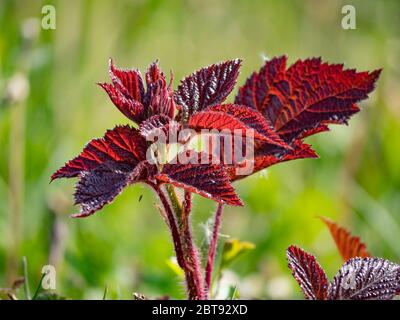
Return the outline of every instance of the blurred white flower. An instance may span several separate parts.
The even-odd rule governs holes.
[[[14,74],[8,82],[5,92],[5,97],[10,104],[18,103],[24,101],[27,97],[29,93],[30,86],[27,78],[24,74],[20,73],[18,73]]]
[[[266,293],[270,298],[275,299],[286,299],[290,297],[292,293],[292,288],[291,283],[289,278],[284,276],[279,276],[269,279],[269,280],[266,285]]]
[[[26,40],[31,40],[35,39],[38,35],[40,30],[40,22],[38,18],[31,18],[27,19],[23,22],[21,30],[23,38]]]
[[[213,298],[218,300],[221,299],[228,299],[232,288],[233,288],[237,287],[239,280],[238,276],[233,271],[229,270],[224,270],[222,274],[222,276],[218,284],[214,285],[218,290],[219,291],[214,294]]]

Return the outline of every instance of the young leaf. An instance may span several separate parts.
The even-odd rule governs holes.
[[[142,103],[129,97],[121,92],[115,85],[107,83],[98,83],[107,93],[114,104],[126,117],[135,122],[139,123],[145,119],[145,108]]]
[[[296,246],[290,246],[287,250],[288,267],[292,270],[293,276],[299,284],[306,298],[310,300],[326,300],[329,286],[329,282],[324,271],[317,262],[314,257]]]
[[[373,90],[381,70],[376,70],[372,72],[357,72],[353,70],[344,70],[343,65],[323,63],[320,58],[316,58],[304,60],[299,60],[286,70],[286,55],[266,62],[259,72],[252,75],[240,89],[234,103],[246,105],[261,112],[271,123],[286,142],[301,136],[307,130],[309,135],[316,128],[326,128],[321,126],[331,123],[346,124],[350,117],[360,109],[354,104],[367,98],[369,93]],[[316,129],[315,133],[320,131]]]
[[[136,101],[141,102],[144,96],[145,90],[144,91],[143,81],[139,70],[135,69],[123,70],[118,68],[114,66],[112,59],[109,59],[109,70],[110,76],[115,87],[121,91],[125,96]]]
[[[144,103],[147,109],[147,117],[154,115],[165,115],[172,119],[174,117],[175,109],[175,102],[173,98],[173,93],[171,87],[167,87],[164,77],[154,82],[149,83],[147,89],[146,95]]]
[[[366,245],[360,241],[359,237],[352,236],[351,233],[342,227],[339,226],[335,223],[329,219],[324,217],[320,217],[323,222],[327,225],[333,238],[342,257],[345,262],[351,258],[359,257],[363,258],[371,256],[366,250]]]
[[[184,189],[190,192],[196,193],[204,197],[212,199],[220,203],[237,206],[243,205],[230,183],[225,170],[223,166],[209,163],[205,164],[201,164],[201,160],[202,154],[194,152],[192,157],[197,159],[193,162],[182,164],[177,160],[174,160],[170,163],[164,165],[161,173],[156,175],[156,178],[159,182],[170,183],[176,186]],[[181,156],[178,154],[177,159]]]
[[[165,76],[163,72],[161,70],[158,65],[158,60],[157,60],[151,64],[150,65],[147,70],[146,73],[146,78],[147,90],[152,84],[156,83],[160,82],[159,81],[165,85],[166,83]]]
[[[235,86],[241,64],[241,60],[235,59],[218,64],[214,64],[200,70],[190,75],[182,80],[175,93],[175,99],[176,103],[183,107],[185,116],[186,117],[204,109],[209,106],[218,104],[224,101]]]
[[[141,75],[137,69],[125,70],[120,69],[114,66],[112,59],[109,59],[109,73],[112,83],[98,83],[108,94],[110,98],[117,108],[127,117],[133,121],[139,123],[145,119],[145,106],[142,104],[145,92]]]
[[[172,83],[167,87],[164,73],[159,69],[157,61],[150,65],[146,73],[146,81],[147,87],[145,91],[143,81],[139,71],[135,69],[127,70],[122,70],[115,67],[110,58],[110,66],[109,73],[113,83],[98,83],[108,94],[113,102],[124,115],[133,121],[139,124],[153,115],[162,114],[173,118],[175,111],[175,103],[173,97],[173,92],[171,88]]]
[[[344,264],[335,277],[330,288],[328,298],[334,300],[389,300],[393,298],[396,293],[400,291],[400,267],[399,265],[383,259],[377,258],[353,258],[344,263]]]
[[[88,143],[79,156],[68,162],[65,165],[52,175],[51,179],[66,178],[76,177],[82,172],[96,169],[98,166],[107,162],[123,162],[131,165],[132,169],[140,161],[145,159],[146,149],[145,139],[139,134],[138,130],[134,129],[129,126],[118,126],[111,130],[108,130],[103,138],[95,139]]]

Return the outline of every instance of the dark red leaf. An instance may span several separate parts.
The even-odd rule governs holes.
[[[98,83],[108,94],[110,98],[116,107],[128,118],[133,121],[137,123],[141,123],[145,118],[145,108],[142,103],[124,95],[115,85],[106,83]]]
[[[212,106],[191,116],[188,122],[189,127],[197,131],[204,129],[230,130],[234,135],[234,130],[241,130],[243,135],[247,135],[250,129],[254,132],[254,138],[285,149],[291,149],[286,143],[284,143],[267,121],[263,118],[261,114],[244,106],[229,104],[225,104],[221,105]]]
[[[321,124],[321,125],[315,128],[306,130],[300,135],[295,139],[304,139],[312,135],[319,133],[330,131],[329,127],[325,124]]]
[[[110,76],[114,85],[123,95],[136,101],[141,102],[144,96],[145,91],[144,90],[143,81],[139,70],[135,69],[131,69],[123,70],[118,68],[114,66],[112,59],[109,59],[109,70]]]
[[[287,250],[288,267],[292,270],[292,274],[300,286],[306,298],[310,300],[326,300],[329,286],[329,282],[324,271],[312,255],[309,254],[299,248],[291,245]]]
[[[335,223],[329,219],[321,216],[321,219],[328,227],[332,236],[343,259],[345,262],[351,258],[359,257],[363,258],[366,257],[370,257],[370,254],[366,250],[366,245],[360,241],[359,237],[352,236],[350,232],[343,228],[339,226]]]
[[[176,159],[179,159],[180,155],[171,163],[164,165],[161,173],[156,176],[156,179],[160,181],[160,182],[169,183],[186,190],[214,200],[220,203],[237,206],[242,204],[230,183],[224,168],[222,165],[212,164],[202,164],[201,161],[202,154],[198,154],[194,152],[189,158],[190,163],[184,163]]]
[[[175,112],[175,102],[173,98],[173,93],[171,87],[167,87],[164,80],[159,80],[156,82],[150,83],[147,90],[145,104],[148,110],[148,116],[155,115],[165,115],[173,119]]]
[[[112,82],[111,84],[105,83],[98,83],[108,94],[110,98],[117,108],[127,117],[133,121],[139,123],[145,118],[145,108],[142,102],[143,102],[145,92],[142,79],[139,71],[135,69],[125,70],[120,69],[114,66],[112,59],[109,60],[109,72]]]
[[[68,162],[61,168],[53,174],[51,179],[76,177],[83,171],[88,171],[96,169],[100,165],[107,162],[123,162],[135,166],[139,162],[145,159],[146,153],[146,148],[145,139],[141,136],[137,130],[128,126],[118,126],[111,130],[108,130],[103,138],[95,139],[88,143],[79,156]]]
[[[129,164],[118,162],[107,162],[98,166],[93,170],[89,171],[85,171],[80,174],[80,179],[76,186],[76,190],[74,195],[75,199],[75,204],[79,204],[81,208],[80,213],[74,215],[71,217],[79,218],[86,217],[93,214],[115,199],[115,197],[121,193],[123,189],[133,182],[146,181],[149,175],[149,170],[155,169],[145,161],[141,161],[137,166],[133,167]]]
[[[286,141],[290,141],[308,131],[308,134],[320,132],[321,125],[330,123],[345,124],[351,116],[360,109],[354,104],[367,98],[369,93],[373,91],[375,83],[379,76],[381,70],[376,70],[372,72],[357,72],[353,70],[343,70],[343,65],[322,63],[320,58],[299,60],[286,70],[286,55],[266,62],[259,72],[253,74],[239,90],[234,103],[246,105],[258,110],[272,123],[282,138]],[[314,128],[320,128],[313,132]]]
[[[310,145],[304,143],[300,140],[297,140],[292,143],[293,150],[285,152],[281,155],[270,155],[270,149],[262,150],[263,149],[256,150],[254,160],[250,159],[247,161],[253,161],[254,168],[252,174],[278,163],[299,159],[312,158],[318,158],[318,156],[315,152]],[[237,175],[237,167],[244,167],[250,165],[246,162],[234,167],[230,167],[228,171],[231,182],[245,177],[248,175]]]
[[[171,85],[167,86],[164,74],[159,68],[157,62],[150,65],[146,73],[146,78],[147,90],[145,91],[142,78],[139,71],[135,69],[129,70],[122,70],[115,67],[110,58],[110,68],[109,72],[112,80],[112,84],[104,83],[99,84],[108,94],[113,102],[123,114],[133,121],[139,124],[146,119],[153,115],[162,114],[173,118],[175,113],[175,102],[173,98],[173,93]],[[171,82],[172,80],[172,72],[171,74]]]
[[[146,81],[148,91],[151,85],[152,84],[160,82],[166,85],[165,75],[164,74],[161,70],[158,65],[158,60],[157,60],[151,64],[150,65],[147,70],[146,75]]]
[[[377,258],[354,258],[349,260],[344,264],[335,277],[330,288],[328,298],[332,300],[389,300],[393,299],[396,293],[400,291],[400,267],[399,265],[383,259]]]
[[[121,193],[124,188],[130,183],[129,178],[129,173],[132,169],[132,166],[116,162],[111,162],[109,163],[101,164],[93,170],[82,172],[80,179],[76,186],[76,190],[74,196],[76,204],[80,205],[81,208],[80,213],[72,215],[76,218],[86,217],[93,214],[102,208],[107,204],[113,201],[116,196]]]
[[[147,89],[145,97],[144,102],[147,112],[147,118],[154,115],[166,115],[172,119],[175,114],[175,102],[173,98],[172,84],[173,76],[171,71],[171,82],[167,87],[167,85],[164,73],[161,70],[158,65],[158,60],[150,65],[146,73],[146,79]]]
[[[235,86],[241,64],[241,60],[235,59],[218,64],[214,64],[200,70],[190,75],[182,80],[175,93],[175,100],[184,110],[184,118],[204,109],[209,106],[219,104],[224,101]]]

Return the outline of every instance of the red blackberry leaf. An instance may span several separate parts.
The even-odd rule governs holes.
[[[135,166],[140,161],[145,159],[146,153],[146,148],[145,139],[141,136],[137,130],[128,126],[118,126],[111,130],[108,130],[103,138],[93,140],[89,142],[79,156],[69,161],[65,165],[52,175],[51,179],[66,178],[76,177],[83,171],[88,171],[96,169],[100,165],[107,162],[123,162]]]
[[[147,90],[144,101],[144,105],[146,106],[147,113],[147,117],[154,115],[166,115],[172,119],[175,114],[175,102],[173,98],[173,92],[171,87],[172,83],[167,86],[165,76],[161,70],[158,65],[158,60],[150,65],[146,73]],[[171,83],[173,78],[172,71],[171,73]]]
[[[282,148],[290,149],[290,147],[280,138],[269,124],[262,116],[261,114],[244,106],[229,104],[220,105],[212,106],[204,110],[193,115],[189,118],[188,125],[195,130],[199,131],[202,129],[213,129],[222,130],[226,129],[232,131],[232,135],[234,130],[241,130],[244,136],[250,130],[254,131],[254,138]]]
[[[319,133],[330,131],[329,127],[325,124],[321,124],[321,125],[315,128],[306,130],[298,137],[295,139],[304,139],[312,135]]]
[[[236,83],[241,64],[241,60],[235,59],[218,64],[214,64],[204,68],[194,73],[183,79],[175,92],[175,100],[184,110],[184,118],[204,109],[209,106],[218,104],[224,101],[233,89]]]
[[[334,278],[329,291],[328,299],[335,300],[389,300],[393,299],[396,293],[400,291],[400,267],[399,265],[383,259],[377,258],[353,258],[345,262]]]
[[[120,89],[118,89],[115,85],[106,83],[98,83],[108,94],[111,100],[118,109],[128,118],[133,121],[137,123],[141,123],[145,118],[145,108],[142,103],[127,96],[122,93]]]
[[[366,245],[360,241],[359,237],[352,236],[351,233],[344,228],[341,227],[329,219],[324,217],[320,217],[323,222],[327,225],[332,236],[343,259],[345,262],[351,258],[359,257],[363,258],[366,257],[370,257],[370,255],[366,250]]]
[[[216,201],[220,203],[237,206],[243,205],[235,192],[228,179],[227,175],[223,166],[221,165],[207,163],[202,165],[201,160],[202,154],[194,152],[189,163],[180,163],[179,159],[180,155],[170,163],[163,166],[162,172],[155,177],[159,182],[170,183],[178,187],[183,188],[187,191],[198,194],[202,196]]]
[[[146,96],[146,101],[145,103],[148,109],[148,114],[151,115],[159,115],[157,114],[165,115],[173,119],[175,112],[175,102],[173,98],[173,93],[170,87],[166,86],[165,80],[160,79],[158,81],[149,84]]]
[[[354,104],[367,98],[369,93],[373,91],[375,83],[379,76],[381,70],[376,70],[372,72],[357,72],[353,70],[343,70],[343,65],[323,63],[319,58],[299,60],[286,70],[286,62],[287,58],[283,56],[266,62],[259,72],[253,74],[239,90],[234,103],[243,104],[260,111],[272,124],[285,141],[290,141],[298,137],[305,131],[314,129],[329,123],[345,124],[352,115],[360,109]],[[309,135],[314,131],[308,131]]]
[[[148,91],[151,84],[158,83],[159,81],[166,85],[165,75],[164,74],[161,70],[158,65],[158,60],[157,60],[151,64],[150,65],[147,70],[146,75],[146,81]]]
[[[74,197],[75,199],[75,204],[80,205],[81,208],[80,213],[72,215],[76,218],[86,217],[93,214],[102,208],[107,204],[113,201],[116,196],[121,193],[124,188],[130,183],[129,178],[129,173],[132,167],[122,163],[113,162],[102,164],[90,171],[85,171],[81,173],[80,179],[76,186]]]
[[[287,151],[280,155],[271,154],[269,148],[256,150],[254,160],[250,159],[247,161],[253,161],[254,169],[252,173],[255,173],[271,166],[279,163],[298,159],[313,158],[318,158],[318,156],[315,152],[310,145],[304,143],[300,140],[295,140],[292,145],[293,150]],[[237,168],[241,166],[241,167],[248,166],[248,162],[246,162],[234,167],[230,167],[228,171],[231,182],[232,181],[244,178],[247,175],[237,175]]]
[[[86,217],[93,214],[115,199],[115,197],[121,193],[125,187],[134,182],[145,181],[150,175],[149,170],[155,169],[145,161],[142,161],[137,166],[133,167],[129,164],[118,162],[107,162],[98,166],[93,170],[89,171],[85,171],[80,174],[80,179],[76,186],[74,197],[75,199],[75,204],[79,204],[81,208],[80,213],[74,215],[71,217],[79,218]]]
[[[145,92],[144,90],[143,81],[139,70],[135,69],[123,70],[118,68],[114,66],[112,59],[109,59],[109,70],[110,76],[115,87],[121,91],[125,96],[135,100],[135,101],[142,102],[143,97]]]
[[[310,300],[326,300],[329,286],[329,282],[324,271],[313,256],[299,248],[291,245],[287,250],[288,267],[292,270],[292,274],[300,286],[306,298]]]

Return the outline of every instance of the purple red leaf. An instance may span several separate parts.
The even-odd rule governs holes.
[[[115,87],[121,91],[125,96],[141,103],[145,92],[143,82],[140,71],[136,69],[123,70],[118,68],[114,66],[112,59],[110,59],[109,64],[110,65],[109,70],[110,76]]]
[[[76,186],[76,190],[74,196],[76,204],[80,205],[81,209],[79,214],[72,215],[76,218],[85,217],[93,214],[102,208],[107,204],[113,201],[116,196],[121,193],[124,188],[130,183],[129,173],[133,170],[131,166],[122,163],[114,162],[102,164],[95,169],[90,171],[85,171],[81,173],[79,181]]]
[[[165,80],[159,80],[156,82],[148,84],[148,91],[147,89],[145,104],[148,110],[148,116],[155,115],[165,115],[171,118],[175,117],[174,116],[175,110],[175,102],[173,98],[173,93],[170,87],[166,86]]]
[[[145,109],[144,105],[140,102],[129,97],[123,94],[115,85],[107,83],[99,83],[100,86],[105,90],[116,107],[128,118],[136,123],[140,123],[145,117]]]
[[[241,201],[238,197],[230,183],[224,167],[220,165],[208,163],[204,164],[201,163],[202,154],[193,152],[188,158],[188,159],[192,158],[194,160],[187,160],[189,163],[179,163],[180,155],[171,163],[164,165],[161,173],[156,176],[157,180],[164,183],[170,183],[178,187],[183,188],[187,191],[199,194],[200,195],[214,200],[220,203],[237,206],[242,205]]]
[[[233,135],[235,130],[241,131],[243,135],[247,135],[250,130],[254,132],[254,138],[282,148],[291,149],[275,132],[269,124],[261,115],[261,114],[244,106],[229,104],[225,104],[221,105],[212,106],[191,116],[188,122],[189,127],[199,131],[202,129],[206,129],[229,130]]]
[[[344,70],[343,65],[323,63],[320,58],[316,58],[304,60],[299,60],[286,70],[286,55],[266,62],[259,72],[255,72],[239,90],[234,103],[246,105],[261,112],[271,123],[286,142],[301,136],[307,130],[309,135],[316,128],[326,128],[320,126],[331,123],[345,124],[351,116],[360,109],[354,104],[367,98],[369,93],[373,90],[381,70],[376,70],[372,72],[357,72],[353,70]],[[314,133],[321,131],[317,129]]]
[[[118,126],[111,130],[108,130],[103,138],[93,140],[89,142],[79,156],[69,161],[65,165],[52,175],[51,179],[66,178],[77,177],[81,172],[93,170],[103,163],[116,162],[121,162],[129,164],[132,167],[136,166],[139,162],[145,159],[146,153],[146,146],[144,138],[139,134],[138,130],[134,129],[129,126]]]
[[[97,211],[101,209],[107,204],[112,202],[118,194],[122,192],[125,187],[135,182],[146,182],[151,176],[155,174],[155,167],[146,161],[142,161],[134,167],[126,163],[116,162],[107,162],[98,166],[93,170],[89,171],[85,171],[80,174],[80,179],[77,184],[74,196],[76,204],[80,205],[81,208],[80,213],[71,216],[77,218],[86,217],[93,214]]]
[[[329,282],[324,271],[317,262],[314,257],[296,246],[290,246],[287,250],[288,265],[292,272],[293,276],[299,284],[306,298],[310,300],[326,300],[329,286]]]
[[[152,84],[156,83],[161,82],[165,85],[166,85],[165,75],[164,74],[161,70],[158,65],[158,60],[154,62],[148,67],[148,68],[146,72],[146,80],[147,88],[149,88]]]
[[[330,288],[328,298],[334,300],[391,300],[400,290],[400,267],[399,265],[383,259],[377,258],[354,258],[349,260],[344,264],[335,277]]]
[[[175,101],[184,109],[184,118],[204,109],[209,106],[219,104],[223,102],[233,89],[236,83],[241,64],[241,60],[235,59],[203,68],[183,79],[175,93]]]
[[[271,154],[269,146],[264,150],[261,148],[255,151],[254,160],[250,159],[240,165],[235,166],[228,169],[230,180],[232,181],[244,178],[247,175],[237,175],[236,171],[238,167],[248,166],[248,161],[253,161],[253,169],[252,174],[276,164],[289,161],[298,159],[313,158],[318,158],[318,156],[309,144],[305,144],[300,140],[295,140],[292,144],[293,149],[284,153],[283,155],[277,155]]]

